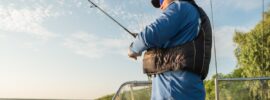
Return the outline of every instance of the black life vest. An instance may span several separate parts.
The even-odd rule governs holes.
[[[203,80],[205,79],[208,73],[211,58],[212,36],[212,31],[210,21],[208,17],[202,8],[201,8],[193,1],[188,0],[188,2],[192,4],[196,8],[199,13],[201,21],[199,33],[197,37],[192,41],[185,43],[185,44],[170,48],[166,48],[162,49],[161,48],[153,49],[149,49],[144,55],[143,61],[143,65],[144,73],[151,75],[159,74],[167,71],[184,70],[190,71],[200,75]]]

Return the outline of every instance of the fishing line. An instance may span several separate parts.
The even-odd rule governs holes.
[[[211,14],[212,25],[213,35],[213,40],[214,48],[214,52],[215,60],[214,58],[215,62],[216,74],[217,79],[218,78],[218,74],[217,65],[217,59],[216,54],[217,56],[216,51],[216,38],[215,40],[216,37],[214,23],[214,16],[213,7],[212,0],[210,0]]]

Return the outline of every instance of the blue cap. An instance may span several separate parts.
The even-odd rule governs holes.
[[[159,0],[160,2],[159,1],[160,5],[161,6],[164,0]]]

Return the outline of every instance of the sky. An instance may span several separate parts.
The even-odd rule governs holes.
[[[91,99],[110,94],[115,92],[123,82],[135,80],[148,80],[142,71],[142,62],[139,58],[138,62],[128,58],[127,53],[128,48],[133,39],[122,29],[95,8],[91,8],[87,0],[0,0],[0,94],[0,98],[49,98],[72,99]],[[234,55],[234,49],[236,46],[233,42],[234,31],[239,31],[248,32],[261,20],[262,4],[261,0],[213,0],[214,32],[216,39],[218,73],[228,74],[233,71],[237,66],[237,61]],[[133,32],[139,32],[147,25],[160,15],[161,11],[152,7],[149,0],[92,0],[130,30]],[[212,18],[210,11],[210,4],[209,0],[196,0],[199,5],[206,11],[210,18]],[[215,74],[214,58],[212,56],[208,78]],[[265,0],[265,6],[270,5],[270,0]]]

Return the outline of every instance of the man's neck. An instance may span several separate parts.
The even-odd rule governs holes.
[[[165,11],[168,6],[174,1],[176,0],[164,0],[164,1],[161,6],[160,9],[163,11]]]

